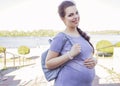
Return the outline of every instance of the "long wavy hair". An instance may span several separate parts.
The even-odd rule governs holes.
[[[64,18],[65,16],[65,9],[68,7],[72,6],[76,6],[76,4],[74,2],[70,1],[64,1],[59,5],[58,9],[58,13],[61,18]],[[94,52],[94,48],[91,42],[90,41],[90,37],[83,31],[79,28],[77,26],[77,30],[82,37],[89,42],[89,43],[93,48],[93,54]]]

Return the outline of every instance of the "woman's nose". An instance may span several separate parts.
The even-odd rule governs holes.
[[[78,15],[74,15],[74,17],[75,19],[79,17]]]

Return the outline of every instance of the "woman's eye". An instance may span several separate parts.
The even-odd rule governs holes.
[[[67,16],[70,17],[74,15],[72,13]]]
[[[78,10],[76,13],[77,14],[79,14]]]
[[[73,15],[71,14],[67,16],[71,17]]]

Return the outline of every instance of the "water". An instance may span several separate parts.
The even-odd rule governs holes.
[[[49,44],[48,41],[49,38],[50,40],[50,37],[0,37],[0,46],[3,46],[7,48],[16,48],[23,45],[27,46],[31,48],[40,47],[40,45],[45,45]]]
[[[0,46],[3,46],[7,48],[16,48],[22,45],[24,45],[30,47],[30,48],[39,47],[42,45],[48,45],[49,43],[48,44],[48,39],[50,39],[50,37],[0,37]],[[91,41],[93,45],[96,45],[97,42],[101,40],[107,40],[114,44],[115,44],[115,43],[120,41],[120,35],[91,35],[90,38],[91,36]]]

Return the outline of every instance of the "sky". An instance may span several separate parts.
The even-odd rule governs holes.
[[[58,6],[63,0],[0,0],[0,30],[20,30],[29,31],[43,29],[62,30],[66,29],[64,24],[60,18],[57,12]],[[79,26],[82,30],[89,31],[109,30],[120,30],[120,0],[74,0],[75,4],[76,3],[80,16],[80,22]]]

